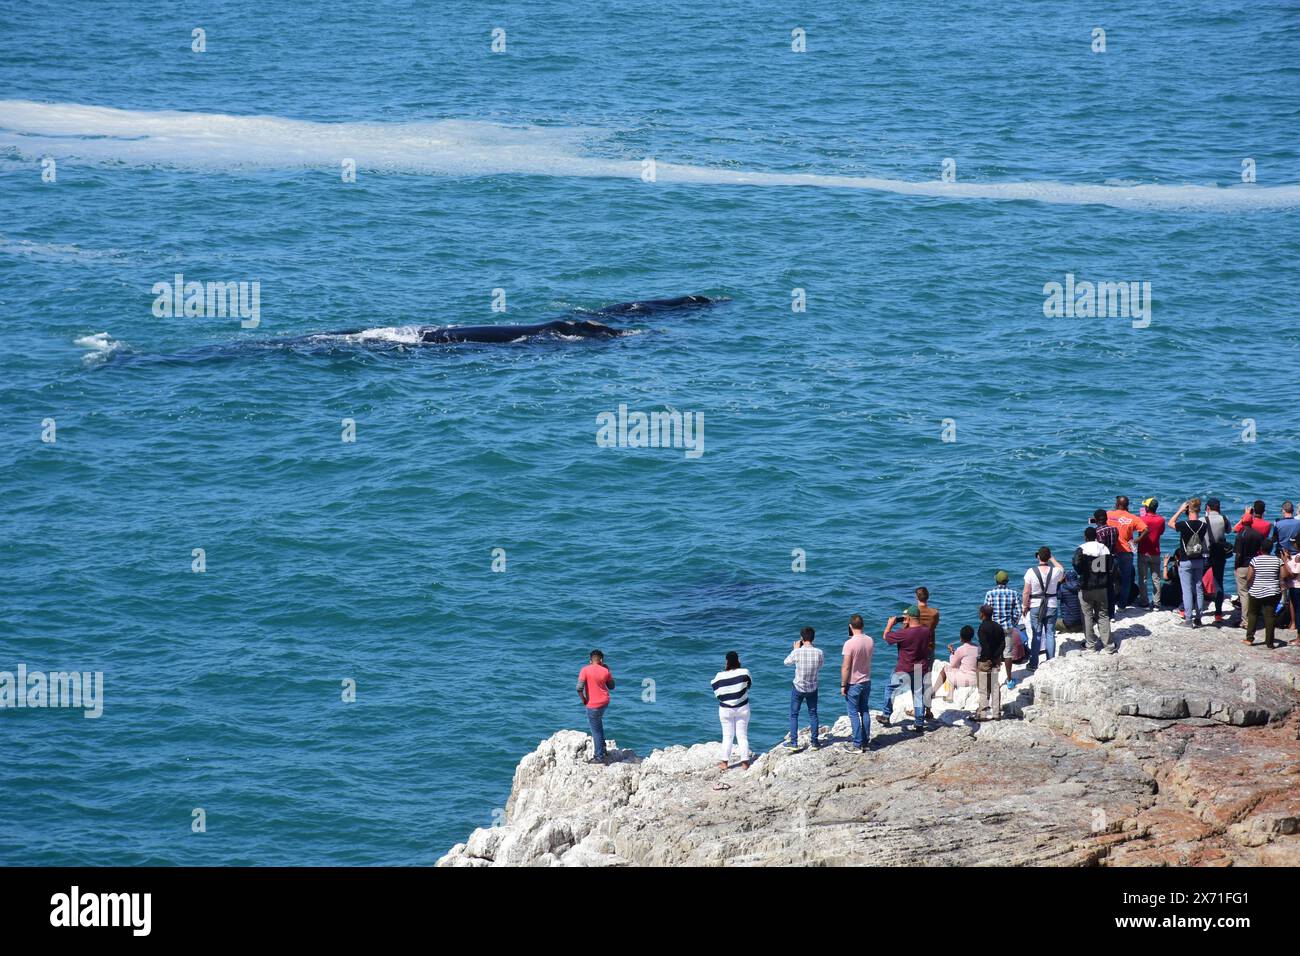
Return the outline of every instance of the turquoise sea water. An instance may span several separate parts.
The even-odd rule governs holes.
[[[399,4],[176,5],[163,14],[120,3],[0,7],[0,304],[6,347],[0,362],[0,669],[103,671],[104,716],[57,710],[0,711],[6,778],[0,809],[0,864],[429,863],[504,806],[516,760],[554,730],[586,723],[571,684],[590,647],[603,647],[620,685],[606,720],[610,737],[641,752],[718,733],[708,681],[733,648],[755,674],[753,742],[771,746],[784,731],[789,674],[780,663],[802,624],[837,650],[849,612],[863,611],[871,634],[925,582],[945,616],[939,643],[955,640],[998,566],[1020,573],[1039,544],[1071,550],[1087,514],[1115,496],[1219,494],[1227,511],[1296,496],[1291,369],[1296,352],[1300,202],[1275,189],[1300,184],[1300,19],[1293,5],[1192,2],[1172,7],[1050,2],[1006,10],[975,3],[771,5],[447,4],[419,13]],[[325,330],[545,319],[578,307],[688,292],[731,297],[714,309],[647,321],[644,334],[611,341],[430,348],[251,349],[246,343]],[[596,416],[622,405],[703,413],[706,453],[597,447]],[[193,280],[260,281],[261,321],[154,316],[152,286],[180,272]],[[1043,317],[1043,285],[1077,278],[1151,283],[1152,319]],[[957,186],[1011,184],[1015,201],[864,187],[853,178],[797,184],[784,173],[936,184],[946,157],[957,161]],[[1198,187],[1133,200],[1128,184]],[[205,361],[150,361],[238,342]],[[1101,202],[1073,199],[1075,185],[1113,185]],[[876,706],[894,653],[877,654]],[[1241,184],[1242,159],[1255,160],[1258,184]],[[807,30],[807,53],[790,51],[793,28]],[[357,160],[356,183],[341,181],[341,159]],[[645,157],[657,161],[658,182],[638,178]],[[56,159],[57,182],[42,182],[42,157]],[[207,51],[191,52],[193,28],[206,29]],[[794,288],[806,289],[807,312],[791,312]],[[341,442],[342,419],[356,420],[356,442]],[[356,680],[357,702],[340,700],[342,680]],[[822,722],[841,712],[828,686]]]

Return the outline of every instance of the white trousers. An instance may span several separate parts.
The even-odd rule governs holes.
[[[750,704],[746,704],[738,708],[718,707],[723,736],[723,762],[730,762],[733,746],[733,735],[736,740],[741,761],[748,761],[750,757],[747,735],[747,729],[750,717]]]

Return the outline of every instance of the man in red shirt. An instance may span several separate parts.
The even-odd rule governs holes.
[[[1115,603],[1117,612],[1127,609],[1134,580],[1135,570],[1134,558],[1136,545],[1147,532],[1147,526],[1141,518],[1129,512],[1129,499],[1125,495],[1116,496],[1116,508],[1107,512],[1107,525],[1116,528],[1119,534],[1119,551],[1115,555],[1118,574],[1117,586],[1119,590],[1115,597]]]
[[[588,664],[580,670],[577,683],[577,691],[585,706],[596,755],[589,763],[605,763],[606,759],[605,739],[603,729],[603,716],[610,700],[609,691],[615,688],[615,682],[610,671],[604,664],[603,652],[597,649],[591,652]]]
[[[1263,518],[1266,510],[1265,502],[1261,500],[1256,500],[1251,507],[1246,509],[1241,519],[1233,528],[1234,533],[1239,533],[1248,525],[1254,528],[1267,542],[1273,524]]]
[[[1166,526],[1166,520],[1158,514],[1158,500],[1152,497],[1145,500],[1139,514],[1140,519],[1147,525],[1147,533],[1137,543],[1137,565],[1140,588],[1139,605],[1145,607],[1151,607],[1151,595],[1158,600],[1162,577],[1160,538]],[[1148,583],[1153,584],[1149,595]]]

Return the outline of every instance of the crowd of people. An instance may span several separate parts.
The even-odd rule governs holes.
[[[1117,496],[1114,508],[1094,511],[1067,568],[1044,545],[1016,590],[1006,570],[998,570],[978,609],[979,626],[963,625],[946,661],[935,661],[940,614],[925,587],[915,588],[915,602],[885,622],[881,639],[898,649],[879,722],[888,728],[898,696],[910,698],[905,729],[923,734],[935,690],[970,687],[977,688],[976,721],[998,720],[1002,717],[1000,669],[1005,669],[1005,687],[1013,689],[1012,664],[1023,664],[1031,675],[1042,661],[1056,657],[1058,625],[1082,629],[1085,649],[1101,653],[1116,653],[1112,622],[1132,608],[1168,607],[1189,629],[1204,626],[1211,601],[1215,624],[1235,623],[1246,630],[1242,643],[1253,645],[1262,618],[1266,648],[1284,646],[1275,631],[1300,621],[1300,522],[1291,501],[1284,502],[1277,520],[1267,519],[1265,502],[1256,500],[1233,525],[1222,514],[1218,498],[1187,500],[1166,520],[1155,497],[1146,499],[1135,515],[1126,496]],[[872,666],[876,642],[865,630],[864,618],[855,612],[848,620],[848,637],[841,649],[840,688],[851,726],[851,738],[840,746],[860,754],[870,751]],[[752,677],[732,650],[711,685],[717,701],[723,740],[720,768],[749,767],[752,756],[748,742]],[[799,749],[799,717],[806,707],[811,728],[810,746],[820,750],[818,696],[825,657],[812,627],[804,627],[783,664],[794,668],[785,748]],[[594,746],[593,764],[607,762],[603,720],[615,682],[598,649],[579,673],[577,691],[585,706]],[[1230,623],[1224,611],[1227,558],[1232,557],[1239,618]],[[1175,545],[1167,555],[1162,552],[1162,539],[1169,532]]]

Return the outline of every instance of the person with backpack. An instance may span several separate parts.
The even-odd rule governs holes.
[[[1210,552],[1209,523],[1200,517],[1201,503],[1200,498],[1192,498],[1181,505],[1170,520],[1180,537],[1178,573],[1182,594],[1184,624],[1193,628],[1200,627],[1205,602],[1204,589],[1202,585],[1206,561]],[[1188,517],[1179,519],[1185,512]]]
[[[1231,526],[1221,511],[1221,504],[1218,498],[1210,498],[1206,503],[1205,519],[1209,528],[1210,552],[1208,556],[1208,562],[1214,581],[1215,622],[1223,621],[1224,581],[1227,557],[1232,553],[1232,546],[1228,539]]]
[[[1086,648],[1096,651],[1104,649],[1109,653],[1115,653],[1116,649],[1112,641],[1109,607],[1109,585],[1112,573],[1112,558],[1109,550],[1097,540],[1097,527],[1090,525],[1084,529],[1084,542],[1076,551],[1072,559],[1072,565],[1079,579],[1079,599],[1083,617]],[[1097,630],[1101,632],[1101,640],[1097,639]]]
[[[1045,653],[1048,660],[1054,658],[1056,648],[1055,627],[1059,609],[1058,591],[1064,576],[1064,567],[1052,555],[1050,548],[1043,546],[1037,552],[1037,565],[1030,568],[1025,572],[1022,605],[1027,609],[1032,635],[1028,666],[1031,675],[1036,671],[1040,653]]]

